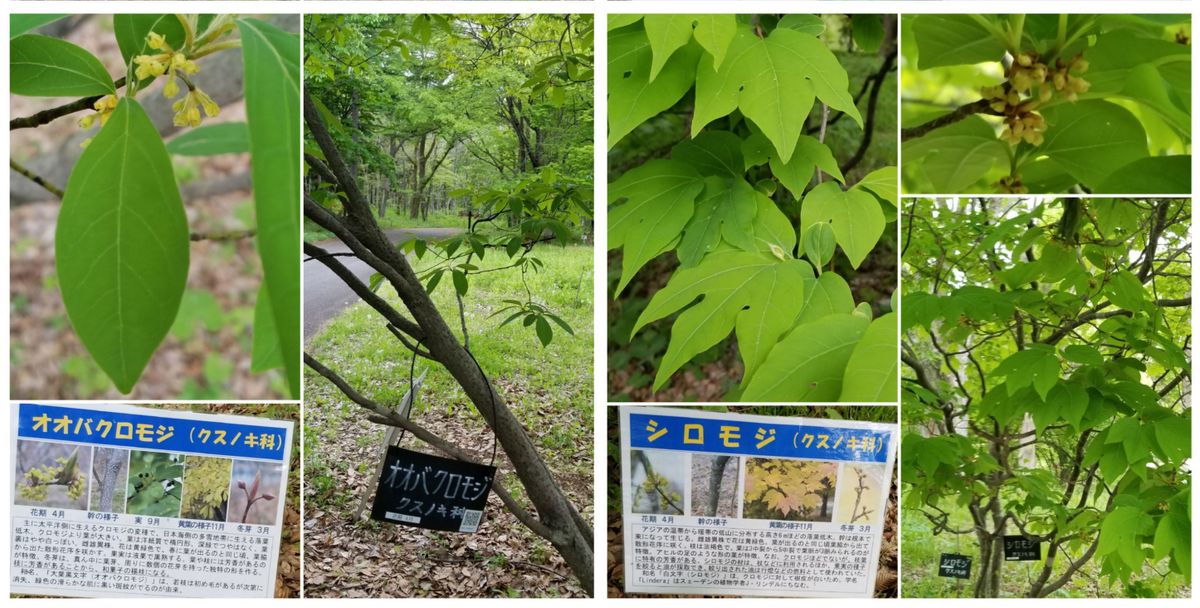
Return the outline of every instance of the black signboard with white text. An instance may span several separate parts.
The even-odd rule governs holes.
[[[971,558],[964,555],[948,553],[943,553],[940,557],[938,576],[965,579],[970,579]]]
[[[488,494],[496,471],[495,467],[439,457],[391,446],[388,450],[377,488],[371,516],[375,520],[437,530],[472,533],[478,530],[486,504]]]
[[[1004,538],[1004,559],[1007,561],[1037,561],[1041,559],[1040,542],[1018,535],[1006,535]]]

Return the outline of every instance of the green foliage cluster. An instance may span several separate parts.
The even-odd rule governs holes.
[[[903,113],[905,166],[903,179],[906,191],[918,193],[995,192],[999,193],[1068,192],[1115,194],[1183,194],[1191,192],[1191,24],[1189,15],[1012,15],[910,15],[904,17]]]
[[[187,458],[184,474],[184,481],[186,488],[181,514],[183,518],[225,521],[230,488],[230,477],[233,460],[225,458],[192,457]]]
[[[255,371],[283,368],[293,397],[299,395],[299,270],[294,260],[298,250],[299,146],[294,135],[299,125],[299,38],[261,20],[223,15],[114,15],[112,28],[126,73],[114,82],[97,56],[67,41],[26,32],[64,16],[13,16],[10,44],[13,93],[42,97],[94,96],[94,112],[79,121],[83,128],[100,125],[74,168],[64,191],[55,235],[58,284],[73,328],[93,359],[123,394],[131,391],[181,310],[188,273],[191,236],[170,154],[193,155],[251,152],[257,239],[264,277],[257,296],[252,359]],[[158,78],[165,79],[162,93],[168,100],[184,94],[173,106],[175,126],[199,127],[203,115],[214,118],[220,107],[199,87],[209,75],[202,73],[204,58],[237,47],[243,51],[247,121],[194,128],[167,146],[136,96]]]
[[[670,482],[666,476],[656,473],[648,473],[643,481],[635,490],[633,501],[636,504],[644,499],[649,500],[653,503],[658,503],[660,512],[670,514],[683,514],[682,506],[684,497],[678,492],[670,489]]]
[[[131,514],[166,517],[179,517],[181,508],[183,488],[184,456],[179,454],[143,451],[132,451],[130,455],[126,512]]]
[[[619,298],[644,265],[669,252],[680,261],[666,285],[654,294],[632,326],[631,337],[653,322],[673,317],[670,336],[652,384],[657,391],[680,369],[734,333],[744,370],[739,387],[727,397],[750,401],[893,401],[896,394],[896,316],[890,313],[874,318],[870,302],[855,302],[844,274],[863,265],[895,216],[896,168],[882,167],[850,185],[844,174],[857,163],[869,142],[871,105],[866,126],[849,85],[849,76],[829,46],[840,42],[819,17],[809,15],[769,16],[701,15],[613,15],[609,22],[609,149],[656,129],[674,113],[691,114],[690,136],[670,147],[668,158],[652,158],[620,174],[609,186],[609,248],[621,249],[621,268],[613,296]],[[857,157],[841,164],[823,140],[833,110],[868,130]],[[873,101],[891,63],[888,56],[876,78]],[[864,16],[853,23],[882,28],[879,16]],[[870,44],[872,27],[858,24],[855,35]]]
[[[994,596],[1002,589],[999,539],[1005,534],[1022,534],[1045,544],[1044,561],[1021,593],[1039,598],[1059,591],[1093,558],[1106,578],[1128,584],[1154,563],[1186,578],[1190,573],[1190,387],[1190,203],[1185,200],[918,200],[906,211],[903,312],[904,347],[902,476],[907,517],[927,517],[936,533],[971,536],[979,552],[976,596]],[[971,516],[968,527],[951,520],[951,513],[964,510]]]

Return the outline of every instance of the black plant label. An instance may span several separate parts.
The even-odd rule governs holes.
[[[965,555],[949,553],[943,553],[940,557],[938,576],[963,579],[969,579],[972,559]]]
[[[474,533],[480,526],[490,487],[495,477],[495,467],[439,457],[390,446],[378,484],[371,517],[380,521],[443,531]]]
[[[1041,558],[1040,542],[1032,540],[1026,537],[1018,535],[1006,535],[1004,538],[1004,557],[1006,561],[1039,561]]]

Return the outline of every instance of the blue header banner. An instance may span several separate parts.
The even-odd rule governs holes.
[[[208,418],[175,417],[106,410],[23,403],[18,406],[18,437],[26,439],[40,439],[169,452],[181,452],[217,456],[283,461],[285,457],[287,431],[285,427],[236,423],[222,420],[221,415]]]
[[[735,418],[727,419],[635,413],[629,415],[630,447],[637,448],[719,453],[756,457],[772,457],[864,462],[887,462],[892,432],[887,430],[834,426],[816,426],[765,422]]]

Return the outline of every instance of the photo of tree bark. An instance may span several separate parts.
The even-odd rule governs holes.
[[[979,198],[912,198],[903,210],[902,442],[904,595],[915,597],[1190,597],[1191,497],[1191,201],[1186,199]],[[970,580],[939,577],[939,553],[964,555],[973,559]]]
[[[409,597],[584,596],[592,594],[593,563],[592,210],[592,16],[567,14],[517,15],[306,15],[304,198],[306,528],[305,593],[308,597]],[[499,467],[486,508],[475,533],[439,532],[367,519],[388,445]]]

